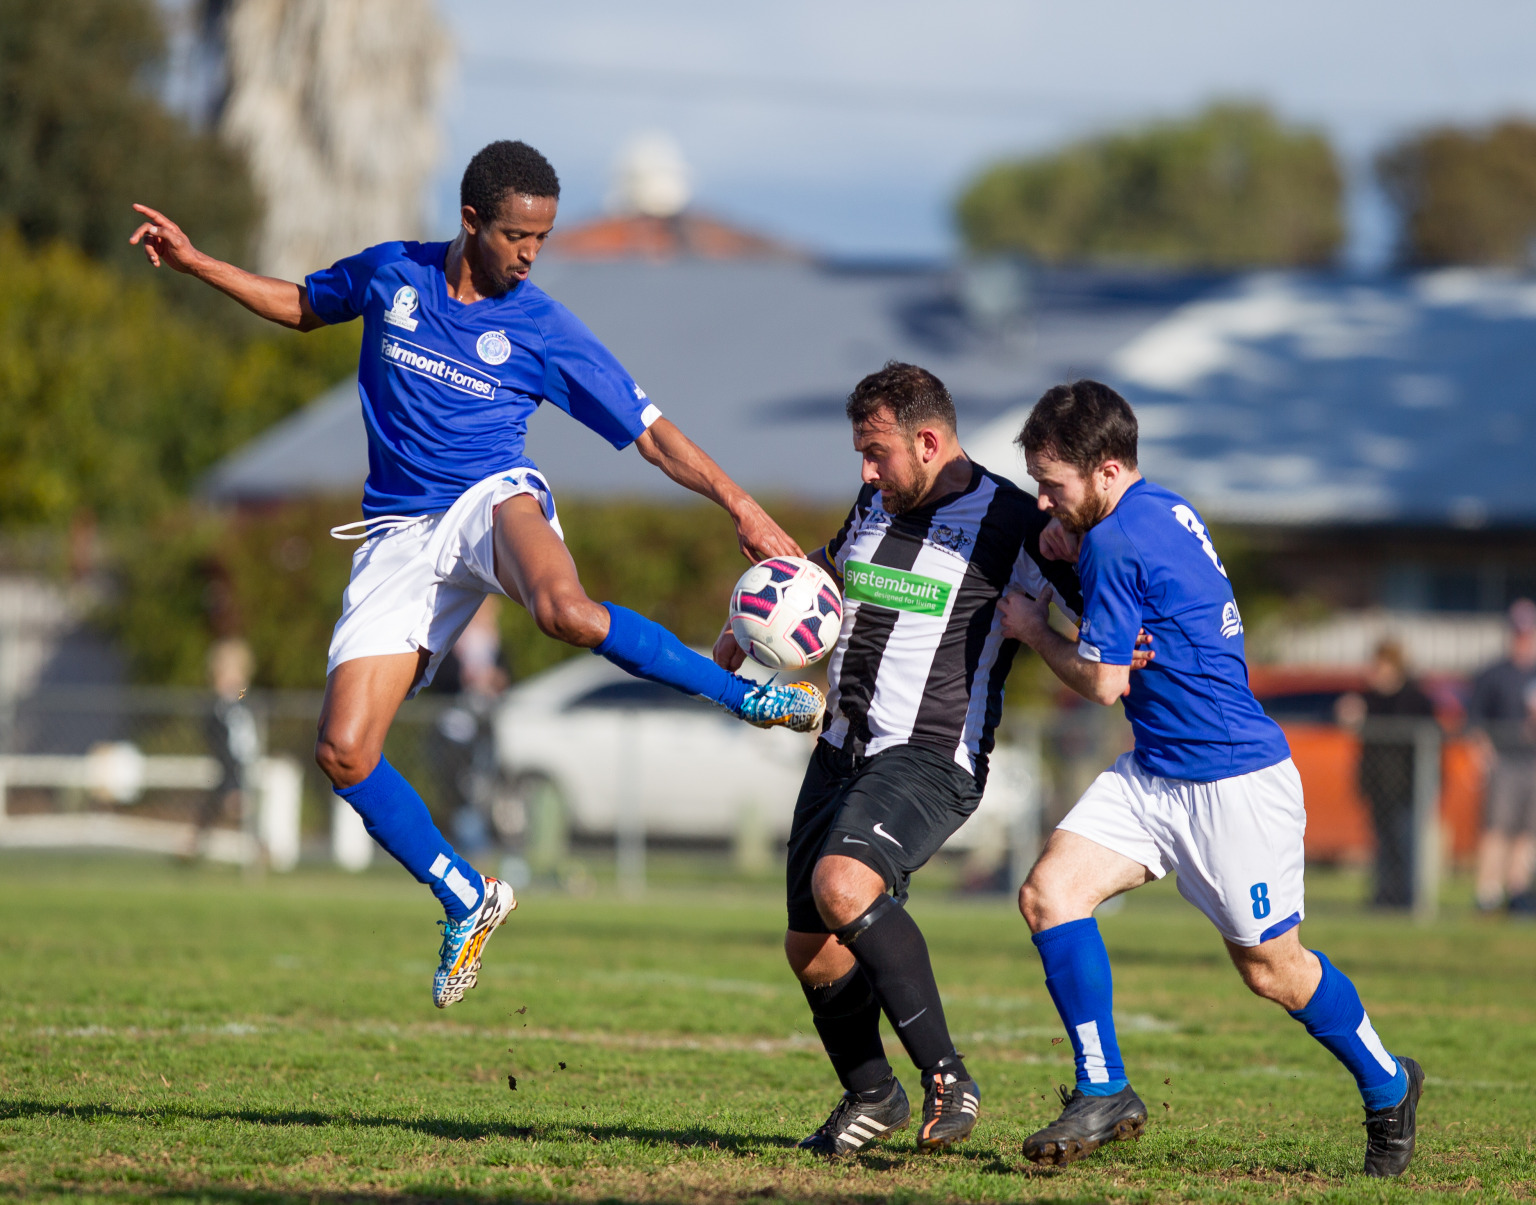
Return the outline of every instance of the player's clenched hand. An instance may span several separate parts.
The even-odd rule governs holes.
[[[713,647],[713,658],[717,665],[732,673],[740,668],[745,659],[745,653],[736,641],[729,622],[726,622]]]
[[[1066,532],[1059,519],[1053,518],[1042,531],[1039,543],[1041,553],[1045,558],[1076,563],[1080,545],[1080,536]]]
[[[1049,604],[1053,596],[1052,587],[1046,586],[1038,598],[1033,598],[1021,591],[1013,590],[1004,593],[998,604],[998,611],[1002,618],[1001,629],[1005,637],[1018,640],[1032,647],[1037,647],[1043,633],[1049,631]]]
[[[733,512],[740,548],[746,558],[754,563],[773,556],[789,556],[800,557],[804,555],[799,545],[781,529],[754,500],[748,499]]]
[[[142,245],[149,262],[156,268],[164,264],[179,272],[190,273],[194,263],[201,255],[178,225],[154,209],[137,203],[132,207],[149,219],[138,226],[129,239],[130,245]]]

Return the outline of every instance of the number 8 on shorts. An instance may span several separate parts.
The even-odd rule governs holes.
[[[1254,884],[1250,889],[1250,896],[1253,902],[1252,912],[1255,919],[1264,919],[1270,914],[1271,904],[1268,894],[1268,882],[1260,882]]]

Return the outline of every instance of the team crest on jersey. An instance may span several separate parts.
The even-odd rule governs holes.
[[[500,365],[508,359],[511,353],[511,343],[502,331],[490,331],[479,336],[476,345],[477,352],[481,359],[490,365]]]
[[[958,554],[968,545],[972,542],[972,537],[962,529],[941,524],[930,528],[928,535],[929,541]]]
[[[405,285],[396,291],[392,300],[391,307],[383,316],[385,323],[411,331],[417,329],[418,321],[411,316],[419,307],[419,294],[413,286]]]
[[[1241,634],[1244,630],[1237,604],[1233,601],[1228,601],[1223,608],[1221,624],[1221,632],[1224,637],[1229,639]]]

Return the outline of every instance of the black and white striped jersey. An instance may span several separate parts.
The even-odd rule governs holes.
[[[907,742],[939,750],[984,782],[1006,678],[1019,645],[1002,636],[996,604],[1010,583],[1037,597],[1048,582],[1065,610],[1075,619],[1082,603],[1074,567],[1040,556],[1039,537],[1048,520],[1038,509],[1034,496],[976,464],[967,487],[902,515],[883,510],[880,492],[867,484],[824,554],[843,576],[845,606],[842,627],[828,666],[829,690],[823,740],[866,757]]]

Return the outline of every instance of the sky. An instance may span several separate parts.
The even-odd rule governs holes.
[[[954,253],[950,204],[969,176],[998,157],[1045,151],[1082,135],[1191,113],[1215,97],[1263,100],[1287,120],[1324,128],[1349,170],[1350,264],[1370,268],[1386,262],[1392,238],[1390,215],[1370,181],[1370,159],[1381,148],[1426,123],[1481,123],[1512,113],[1536,115],[1536,5],[1526,0],[1284,0],[1079,0],[1071,4],[1018,0],[795,0],[733,5],[676,0],[577,0],[539,5],[493,0],[438,0],[459,54],[444,105],[446,148],[430,201],[435,225],[452,222],[461,167],[476,148],[498,137],[519,137],[542,149],[562,176],[567,221],[603,211],[614,160],[627,139],[657,129],[676,138],[691,169],[696,205],[835,257],[928,258]]]

